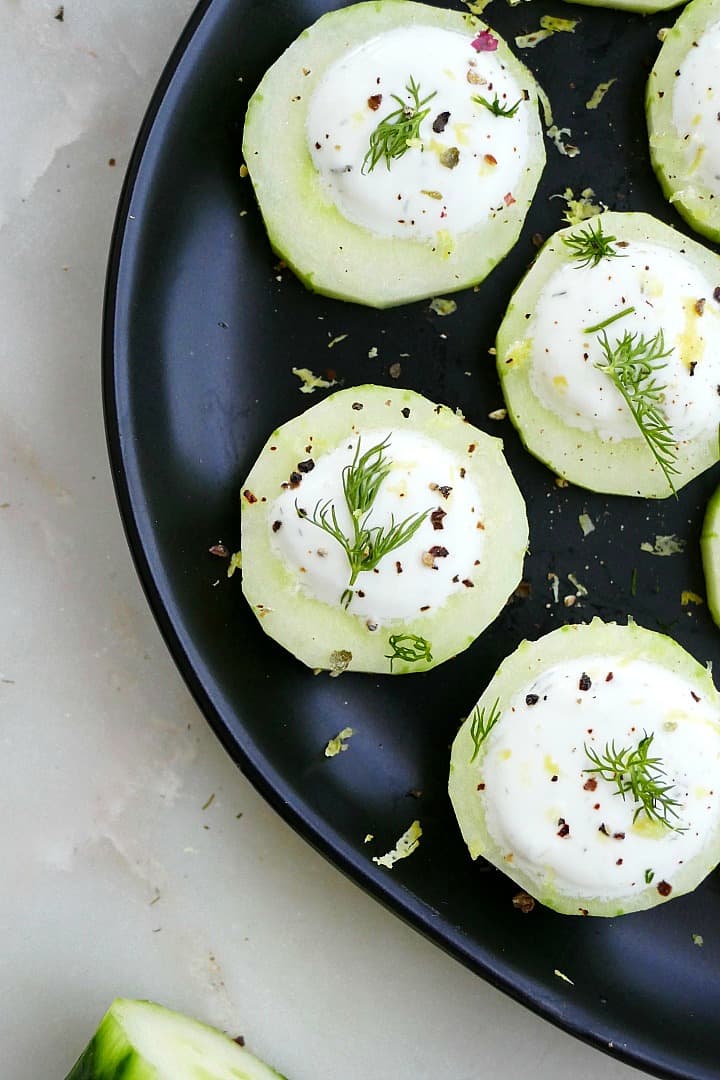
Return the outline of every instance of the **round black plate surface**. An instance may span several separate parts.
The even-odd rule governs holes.
[[[120,205],[109,270],[104,343],[105,402],[111,459],[125,525],[144,587],[173,655],[211,725],[237,763],[286,820],[363,887],[482,976],[570,1032],[661,1077],[720,1078],[720,898],[716,874],[693,894],[649,912],[613,920],[568,918],[538,907],[524,915],[511,904],[516,888],[496,870],[470,862],[445,794],[449,749],[455,731],[500,662],[525,637],[534,638],[568,621],[633,617],[644,626],[669,633],[701,660],[720,662],[720,638],[703,605],[681,603],[682,592],[704,593],[697,545],[704,506],[719,477],[712,471],[663,503],[604,497],[556,484],[552,474],[524,452],[510,423],[488,418],[503,403],[489,350],[510,292],[534,256],[534,239],[563,225],[563,191],[590,188],[612,210],[645,210],[685,228],[661,196],[648,162],[642,105],[645,80],[659,48],[656,35],[675,15],[649,17],[550,3],[541,12],[580,19],[574,34],[562,33],[521,54],[548,92],[559,127],[570,127],[580,155],[565,157],[547,140],[548,164],[525,229],[513,252],[478,289],[457,294],[458,311],[441,319],[424,302],[382,313],[308,294],[269,250],[249,180],[240,178],[240,144],[245,104],[266,68],[303,28],[327,9],[322,0],[215,0],[197,9],[162,79],[139,138]],[[507,456],[527,501],[532,533],[524,589],[468,652],[428,674],[393,679],[359,675],[315,676],[267,638],[242,599],[240,583],[208,549],[220,539],[233,551],[239,544],[239,486],[271,430],[318,399],[301,395],[291,367],[310,367],[346,386],[367,382],[409,387],[463,412],[471,421],[505,440]],[[485,17],[507,39],[538,28],[540,9],[494,0]],[[424,832],[415,854],[388,871],[370,861],[390,849],[415,818]],[[664,558],[641,550],[641,544],[671,533],[685,541],[684,552]],[[329,761],[323,753],[327,741],[346,725],[356,731],[348,751]],[[599,82],[617,78],[597,111],[584,107]],[[584,538],[578,518],[588,513],[596,529]]]

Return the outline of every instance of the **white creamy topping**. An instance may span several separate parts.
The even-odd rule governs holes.
[[[720,306],[713,296],[717,282],[710,282],[688,258],[658,244],[629,242],[623,248],[614,245],[619,257],[603,258],[597,266],[582,266],[577,262],[561,265],[543,288],[527,331],[532,337],[531,388],[544,405],[571,426],[596,433],[607,442],[640,434],[631,412],[609,376],[594,366],[606,358],[600,343],[602,332],[591,328],[631,307],[635,310],[607,326],[605,332],[612,349],[627,331],[649,341],[662,330],[665,349],[673,349],[658,372],[657,382],[664,387],[662,409],[677,441],[683,441],[720,423]]]
[[[472,588],[483,551],[483,509],[477,487],[451,453],[438,443],[412,431],[360,431],[361,455],[390,436],[384,455],[391,465],[369,513],[368,526],[387,528],[428,510],[429,514],[408,542],[385,555],[374,570],[360,571],[348,611],[367,621],[369,630],[392,620],[413,618],[435,613],[452,594]],[[353,435],[338,447],[318,458],[296,486],[288,486],[269,509],[269,524],[274,549],[297,576],[299,586],[313,597],[338,608],[350,577],[348,558],[340,542],[312,523],[324,506],[333,507],[344,536],[352,536],[351,522],[343,492],[343,470],[353,462],[359,439]],[[298,517],[296,506],[308,516]]]
[[[345,54],[329,68],[313,94],[308,113],[307,132],[309,149],[329,197],[349,221],[386,236],[433,238],[447,251],[443,234],[464,232],[506,210],[512,202],[528,154],[530,139],[530,88],[520,85],[494,52],[478,52],[471,46],[472,36],[427,26],[418,26],[385,32]],[[388,164],[383,156],[371,171],[366,160],[371,136],[382,120],[401,107],[415,103],[408,89],[412,77],[417,87],[419,101],[434,95],[420,111],[429,110],[419,127],[418,142]],[[509,110],[520,102],[513,116],[498,116],[472,99],[476,95]]]
[[[647,887],[671,885],[678,867],[699,853],[718,820],[720,787],[720,730],[716,714],[681,677],[652,662],[592,655],[553,666],[502,706],[503,717],[490,733],[483,769],[488,831],[505,853],[507,863],[548,878],[551,885],[564,894],[613,899]],[[677,800],[678,819],[670,818],[682,831],[651,822],[643,811],[633,821],[637,805],[630,794],[624,802],[613,783],[587,771],[594,767],[584,747],[594,750],[600,757],[614,740],[616,750],[635,748],[646,734],[653,736],[649,756],[660,758],[672,799]]]
[[[672,108],[673,122],[680,137],[687,142],[687,147],[693,160],[689,182],[698,176],[715,195],[720,195],[720,145],[718,115],[720,111],[720,22],[716,22],[705,30],[689,50],[674,81],[672,93]]]

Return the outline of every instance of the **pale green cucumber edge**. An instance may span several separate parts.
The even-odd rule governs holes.
[[[573,262],[573,254],[562,238],[580,230],[601,225],[604,233],[620,240],[648,241],[685,254],[713,282],[720,282],[720,257],[646,213],[608,211],[584,223],[559,230],[545,243],[533,265],[515,290],[497,335],[497,368],[510,417],[527,449],[562,478],[594,492],[661,499],[673,494],[667,480],[642,436],[608,443],[592,432],[569,426],[538,400],[531,387],[528,325],[527,315],[534,312],[541,292],[552,274],[563,264]],[[693,478],[713,465],[720,456],[717,427],[679,445],[673,482],[678,491]]]
[[[662,897],[654,883],[625,898],[608,900],[585,895],[570,896],[553,888],[540,865],[536,877],[506,862],[504,852],[487,832],[482,794],[477,785],[482,782],[485,751],[482,746],[475,760],[471,762],[475,747],[470,731],[472,710],[454,740],[451,753],[449,793],[462,834],[473,859],[483,856],[537,900],[560,913],[610,917],[647,909],[694,890],[720,861],[720,824],[703,852],[679,868],[672,880],[672,891],[669,897]],[[566,625],[535,641],[524,641],[502,664],[477,703],[477,707],[489,710],[497,700],[500,708],[515,694],[534,680],[543,670],[569,659],[593,655],[621,656],[628,660],[644,660],[659,664],[690,682],[699,694],[714,702],[720,716],[720,698],[708,670],[671,638],[643,628],[631,621],[626,626],[594,618],[589,624]]]
[[[718,487],[708,502],[702,528],[700,542],[701,555],[706,587],[706,597],[709,611],[716,625],[720,628],[720,487]]]
[[[443,242],[383,237],[346,220],[323,191],[306,143],[306,119],[309,100],[328,67],[345,51],[378,34],[401,26],[426,25],[476,35],[486,24],[456,11],[441,10],[407,0],[382,0],[354,5],[325,15],[302,34],[266,73],[248,105],[243,141],[243,156],[252,180],[272,248],[310,289],[328,296],[382,308],[459,290],[480,283],[516,242],[546,161],[535,79],[498,35],[497,55],[528,92],[527,112],[531,119],[533,149],[511,205],[490,222],[453,237],[449,255]]]
[[[232,1039],[214,1028],[152,1002],[118,998],[111,1004],[89,1044],[65,1080],[187,1080],[285,1080],[281,1076]]]
[[[673,124],[673,88],[676,71],[681,70],[685,57],[708,25],[720,19],[720,0],[692,0],[669,31],[650,74],[646,89],[646,108],[651,162],[666,198],[694,230],[716,242],[720,242],[720,198],[700,180],[692,178],[693,164],[691,149]]]
[[[576,0],[568,0],[568,2],[577,3],[584,6],[601,7],[615,10],[626,11],[647,15],[677,7],[686,1],[684,0],[650,0],[613,0]]]
[[[242,588],[264,631],[312,669],[331,669],[337,664],[333,655],[342,652],[353,654],[346,670],[398,674],[428,670],[466,649],[499,613],[520,581],[529,535],[524,501],[503,455],[502,442],[467,423],[447,407],[435,404],[411,390],[366,385],[337,392],[273,432],[241,488]],[[403,428],[420,432],[452,452],[479,489],[484,513],[484,555],[473,576],[475,587],[452,595],[439,610],[408,620],[397,620],[371,632],[365,619],[315,599],[301,591],[296,575],[273,550],[268,511],[292,471],[308,456],[305,448],[312,443],[314,458],[338,446],[349,435],[361,429],[388,432]],[[415,634],[431,642],[432,661],[408,662],[396,659],[390,666],[389,635],[397,633]]]

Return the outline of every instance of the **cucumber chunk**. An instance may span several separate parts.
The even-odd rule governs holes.
[[[628,11],[646,15],[675,8],[686,0],[572,0],[573,3],[579,3],[584,6],[601,7],[623,11]]]
[[[667,497],[718,460],[720,357],[720,257],[647,214],[606,212],[584,223],[560,230],[548,241],[513,295],[497,336],[497,366],[510,416],[528,450],[566,480],[593,491],[656,498]],[[637,367],[631,371],[628,394],[637,378],[634,409],[644,409],[640,421],[609,373],[598,369],[608,361],[603,342],[616,352],[622,341],[655,357],[645,378],[639,380]],[[655,448],[665,462],[665,469],[646,439],[647,430],[656,439]]]
[[[66,1080],[284,1080],[281,1076],[227,1036],[215,1029],[151,1002],[122,999],[116,999],[109,1008],[94,1036]]]
[[[534,642],[525,641],[502,664],[457,735],[452,748],[449,789],[457,820],[472,858],[485,857],[539,902],[563,914],[613,916],[646,909],[693,890],[720,861],[720,790],[717,784],[717,763],[720,756],[720,698],[706,669],[670,638],[630,623],[624,626],[595,619],[589,625],[567,625]]]
[[[454,291],[481,282],[517,240],[546,160],[534,78],[497,35],[466,15],[406,0],[381,0],[356,4],[324,15],[298,38],[266,73],[248,105],[242,150],[273,249],[313,292],[381,308]],[[422,116],[417,132],[409,128],[386,156],[379,129],[397,131],[403,108],[406,116]]]
[[[720,47],[720,0],[694,0],[684,10],[666,36],[648,80],[646,92],[646,106],[651,160],[664,194],[693,229],[716,242],[720,242],[720,154],[716,130],[720,101],[720,79],[718,75],[718,58]]]
[[[702,562],[706,587],[706,597],[709,610],[715,623],[720,627],[720,487],[714,493],[708,503],[702,529],[700,543]]]
[[[493,621],[520,580],[529,535],[524,502],[503,455],[501,442],[470,425],[445,406],[436,405],[412,391],[378,386],[364,386],[337,392],[272,433],[241,489],[243,592],[264,631],[311,668],[400,674],[427,670],[465,649]],[[356,460],[369,454],[380,482],[358,513],[350,513],[343,487]],[[354,540],[354,522],[365,531],[355,547],[361,566],[354,578],[344,540]],[[390,531],[403,525],[407,539],[385,552]]]

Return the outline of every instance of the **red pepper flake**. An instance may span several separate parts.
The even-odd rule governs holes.
[[[618,865],[618,866],[623,864],[623,860],[624,859],[620,858],[616,860],[616,865]]]
[[[592,684],[591,680],[587,673],[583,672],[580,678],[578,686],[580,691],[587,691],[591,688]]]
[[[693,699],[697,702],[701,700],[699,696],[693,691],[691,689],[691,695]]]
[[[480,791],[484,791],[486,786],[484,782],[480,782],[477,786],[477,790]]]
[[[241,1047],[245,1047],[245,1041],[244,1036],[240,1035],[234,1037],[233,1042],[234,1042]]]
[[[488,153],[484,155],[484,159],[485,163],[491,166],[497,166],[497,160],[494,155]]]
[[[488,30],[482,30],[471,42],[471,46],[478,52],[493,52],[497,50],[498,46],[498,39]]]
[[[367,104],[369,108],[373,111],[377,111],[381,104],[383,95],[380,93],[372,95],[367,99]]]
[[[442,558],[447,557],[449,553],[448,549],[442,546],[438,545],[433,545],[429,550],[429,554],[435,558]]]
[[[597,811],[598,809],[599,811],[601,803],[596,803],[593,805],[593,809]]]
[[[589,914],[589,909],[579,908],[578,910],[581,915],[584,916],[588,916]]]
[[[605,680],[606,683],[612,681],[614,677],[614,675],[612,671],[608,673],[606,677]]]
[[[696,301],[694,306],[694,310],[698,316],[702,316],[704,313],[706,301],[705,298],[701,298]]]
[[[213,545],[208,549],[209,553],[215,556],[223,558],[228,558],[230,553],[225,544],[221,542]]]
[[[258,502],[257,498],[253,492],[246,488],[243,492],[243,496],[247,501],[248,503],[252,504]]]
[[[625,838],[625,832],[615,832],[613,835],[613,839],[620,840],[624,840]]]
[[[444,530],[443,520],[447,513],[441,508],[436,508],[430,515],[430,519],[434,530]]]
[[[593,776],[585,782],[583,786],[583,790],[590,791],[595,791],[597,788],[597,781]]]
[[[275,520],[272,525],[272,530],[275,534],[281,528],[282,524],[283,523],[279,520]]]
[[[661,896],[666,897],[670,895],[672,891],[672,886],[664,880],[659,882],[657,886],[657,891]]]
[[[720,303],[720,286],[718,286],[714,288],[713,293],[713,298],[716,302]]]
[[[566,838],[570,833],[570,828],[563,817],[558,819],[558,824],[560,827],[558,830],[557,835],[562,838]]]
[[[516,200],[512,194],[509,192],[504,195],[503,200],[506,206],[510,206],[516,202]]]
[[[399,560],[395,562],[396,571],[399,575],[403,572],[403,568],[401,563]]]
[[[462,583],[465,587],[470,588],[474,588],[474,584],[470,579],[466,578],[467,579],[463,579]]]
[[[470,454],[474,453],[477,447],[477,444],[473,443],[472,443],[468,445],[468,450],[466,451]]]

